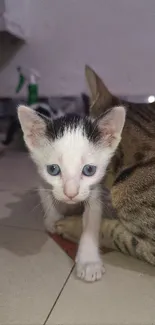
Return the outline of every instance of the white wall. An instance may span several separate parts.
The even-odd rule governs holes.
[[[13,95],[17,79],[16,71],[15,69],[18,64],[33,67],[39,70],[41,75],[40,86],[40,91],[41,95],[77,94],[86,88],[84,77],[84,64],[88,63],[93,66],[102,77],[107,84],[114,92],[122,94],[138,94],[155,93],[155,0],[65,0],[31,0],[28,21],[30,32],[28,43],[21,48],[5,67],[1,67],[0,78],[0,96],[8,96]],[[0,47],[0,51],[4,50]]]

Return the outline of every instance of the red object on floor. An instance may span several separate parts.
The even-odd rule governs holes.
[[[68,240],[63,238],[59,235],[55,234],[49,234],[52,239],[57,243],[59,247],[65,251],[68,256],[74,260],[75,260],[75,258],[77,250],[77,244],[74,243]]]
[[[75,259],[77,251],[78,245],[68,240],[61,237],[60,235],[48,233],[52,239],[56,242],[61,249],[65,251],[68,256],[74,261],[75,261]],[[101,254],[105,254],[113,251],[112,249],[104,248],[101,249]]]

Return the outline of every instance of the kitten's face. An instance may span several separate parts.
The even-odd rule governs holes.
[[[38,162],[38,166],[41,174],[46,181],[52,186],[54,195],[57,200],[63,201],[69,203],[75,203],[86,200],[89,196],[92,187],[100,181],[104,174],[109,160],[109,150],[102,145],[96,145],[88,140],[87,137],[82,135],[82,130],[79,126],[76,130],[66,130],[62,137],[54,141],[48,139],[43,151],[40,156]]]
[[[102,117],[97,121],[91,121],[90,119],[70,116],[59,119],[52,122],[48,120],[40,118],[36,113],[28,108],[19,107],[19,116],[22,128],[23,128],[25,141],[31,153],[33,159],[37,165],[39,172],[46,182],[50,184],[54,196],[57,200],[71,204],[87,200],[91,193],[91,189],[100,182],[104,175],[108,164],[120,140],[120,135],[124,124],[125,116],[125,111],[123,107],[117,107],[110,111],[106,116]]]

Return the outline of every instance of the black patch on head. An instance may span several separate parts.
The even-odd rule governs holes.
[[[101,133],[96,123],[91,121],[88,117],[82,117],[75,114],[66,114],[68,115],[59,118],[52,121],[48,120],[45,119],[46,127],[46,134],[49,139],[53,140],[53,141],[62,137],[67,130],[70,131],[76,131],[77,128],[80,127],[84,136],[91,142],[96,143],[101,140]]]
[[[41,106],[37,107],[35,110],[37,113],[39,115],[42,117],[43,116],[50,118],[51,116],[50,112]]]
[[[138,244],[138,240],[134,237],[133,236],[131,241],[132,247],[136,248]]]

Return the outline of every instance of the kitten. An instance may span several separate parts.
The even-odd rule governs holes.
[[[33,159],[44,182],[44,186],[40,190],[40,194],[43,206],[47,216],[45,221],[49,231],[56,232],[56,222],[67,215],[77,214],[83,212],[83,232],[80,241],[76,259],[76,268],[78,277],[87,281],[94,281],[100,279],[104,270],[99,253],[99,245],[98,247],[100,223],[103,211],[101,193],[101,182],[105,174],[108,165],[120,141],[125,119],[125,108],[122,106],[114,107],[105,114],[96,119],[91,120],[89,117],[83,117],[72,115],[68,115],[52,121],[44,117],[39,116],[36,112],[25,106],[20,106],[18,110],[18,115],[24,135],[25,141]]]

